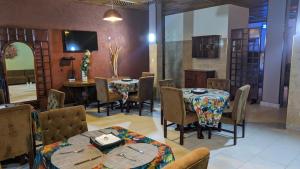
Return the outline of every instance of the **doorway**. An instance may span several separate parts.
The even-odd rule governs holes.
[[[4,65],[6,73],[6,79],[8,87],[9,92],[9,97],[10,103],[19,103],[24,102],[33,101],[37,100],[36,81],[35,75],[35,71],[34,54],[32,48],[26,44],[21,42],[15,42],[6,46],[4,50]]]

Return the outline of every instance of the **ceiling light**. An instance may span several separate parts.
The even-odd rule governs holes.
[[[123,19],[121,15],[118,11],[113,8],[113,1],[112,4],[112,9],[107,10],[104,14],[103,19],[103,20],[113,22],[122,21]]]

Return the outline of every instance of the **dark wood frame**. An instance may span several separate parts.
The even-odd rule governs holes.
[[[48,30],[42,29],[25,28],[12,26],[0,26],[0,51],[1,49],[0,57],[1,67],[0,76],[1,76],[0,80],[3,80],[4,83],[2,87],[4,91],[5,95],[6,102],[10,102],[9,98],[8,87],[6,79],[6,74],[5,69],[3,69],[4,62],[3,61],[3,52],[6,46],[12,43],[17,42],[21,42],[26,44],[31,47],[32,47],[34,55],[35,69],[36,82],[37,92],[37,99],[41,108],[45,108],[47,100],[48,90],[52,88],[52,79],[50,49],[48,33]]]
[[[208,36],[202,36],[192,37],[192,57],[195,58],[219,58],[220,44],[221,35],[210,35]]]

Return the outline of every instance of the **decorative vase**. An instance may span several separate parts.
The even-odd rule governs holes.
[[[89,81],[88,80],[88,77],[86,72],[82,71],[81,73],[82,77],[82,81],[85,82]]]

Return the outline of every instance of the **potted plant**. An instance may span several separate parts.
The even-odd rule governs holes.
[[[81,64],[81,70],[82,80],[83,82],[87,82],[88,80],[88,76],[90,61],[91,54],[89,50],[86,50],[83,57]]]

